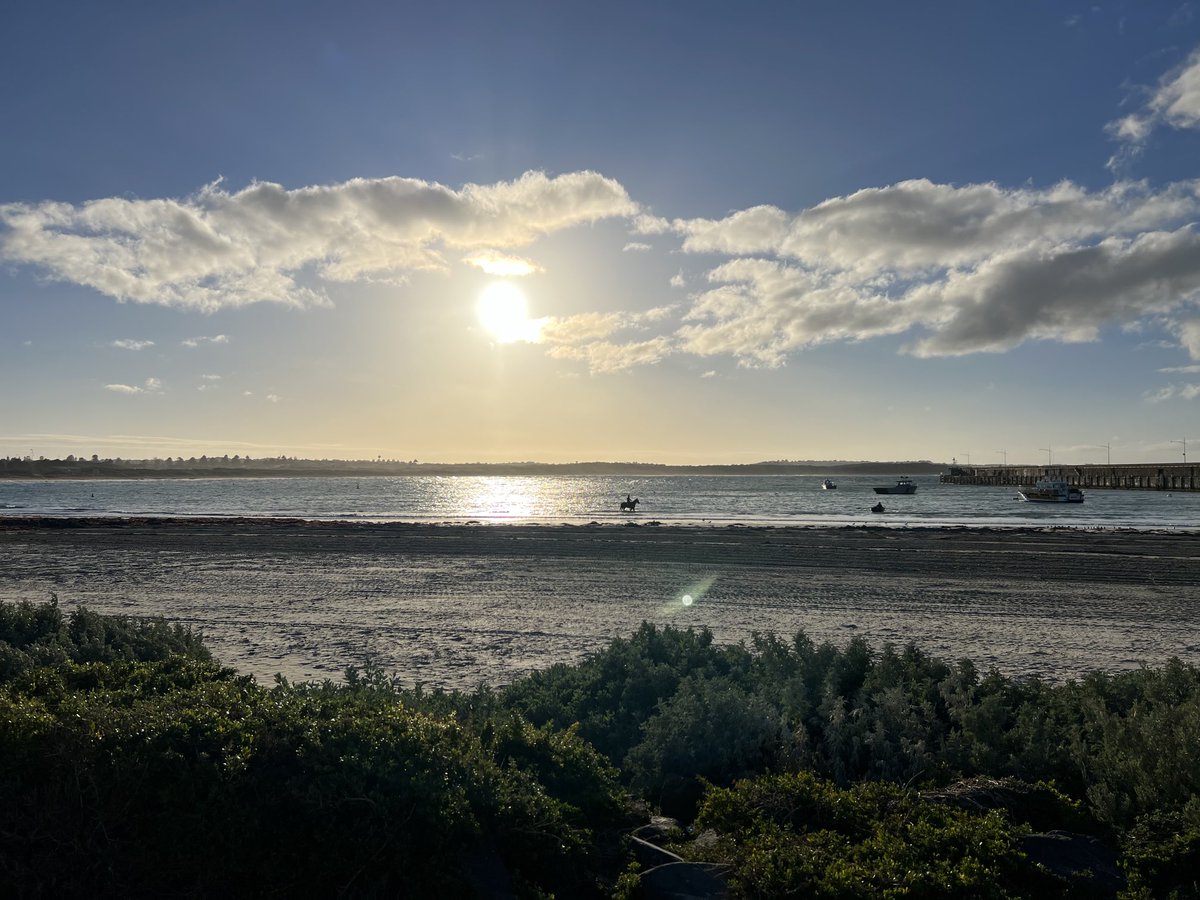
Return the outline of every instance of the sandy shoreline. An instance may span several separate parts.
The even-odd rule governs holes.
[[[200,628],[220,660],[268,682],[277,671],[293,679],[339,677],[345,667],[371,659],[408,681],[459,687],[500,683],[557,661],[575,661],[644,621],[709,626],[720,640],[741,640],[757,630],[843,642],[860,635],[875,645],[911,641],[945,658],[965,657],[1007,673],[1067,678],[1098,668],[1112,670],[1159,664],[1173,656],[1200,663],[1200,541],[1191,533],[1067,529],[760,527],[368,524],[268,519],[56,519],[0,517],[0,600],[45,600],[54,592],[65,609],[82,603],[99,612],[162,616]]]

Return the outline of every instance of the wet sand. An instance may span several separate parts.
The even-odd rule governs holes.
[[[65,610],[83,604],[99,612],[164,618],[197,627],[219,660],[268,683],[277,672],[292,680],[339,678],[346,667],[371,660],[410,683],[469,688],[481,683],[496,685],[555,662],[574,662],[645,621],[710,627],[720,641],[738,641],[755,632],[796,633],[841,644],[858,635],[874,645],[913,643],[946,659],[966,658],[1009,675],[1035,674],[1059,680],[1097,669],[1112,671],[1162,663],[1172,656],[1200,664],[1200,537],[1195,534],[1061,529],[696,527],[690,526],[361,524],[249,519],[0,519],[0,600],[45,601],[53,592]]]

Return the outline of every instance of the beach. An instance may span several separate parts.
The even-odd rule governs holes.
[[[639,524],[505,525],[314,522],[296,519],[82,518],[0,518],[0,600],[41,602],[56,596],[64,611],[83,605],[99,613],[160,617],[199,629],[218,660],[267,684],[279,673],[290,680],[340,679],[346,667],[374,663],[409,684],[462,688],[500,684],[557,662],[573,663],[646,622],[710,628],[719,641],[735,642],[766,631],[789,637],[802,629],[812,640],[842,644],[857,636],[875,646],[911,643],[946,660],[969,658],[981,669],[1064,680],[1098,669],[1113,671],[1161,664],[1172,657],[1200,663],[1200,540],[1191,533],[1061,528],[717,527]]]

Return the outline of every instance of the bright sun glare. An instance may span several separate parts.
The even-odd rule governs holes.
[[[528,319],[526,298],[521,289],[506,280],[491,283],[481,294],[478,305],[479,320],[497,343],[510,343],[523,340],[528,341],[537,340],[538,322]]]

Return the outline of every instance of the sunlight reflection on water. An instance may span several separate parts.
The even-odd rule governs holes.
[[[259,478],[0,482],[0,515],[38,515],[263,516],[382,521],[586,523],[590,521],[647,524],[652,522],[725,525],[823,525],[867,524],[883,526],[954,525],[1193,528],[1200,524],[1200,494],[1088,490],[1084,504],[1032,504],[1019,502],[1014,488],[942,485],[935,476],[918,476],[915,496],[885,496],[886,514],[872,516],[873,486],[895,482],[893,476],[838,476],[838,490],[820,490],[821,476],[696,476],[390,476],[355,478]],[[628,494],[641,500],[636,512],[621,512],[619,504]]]

